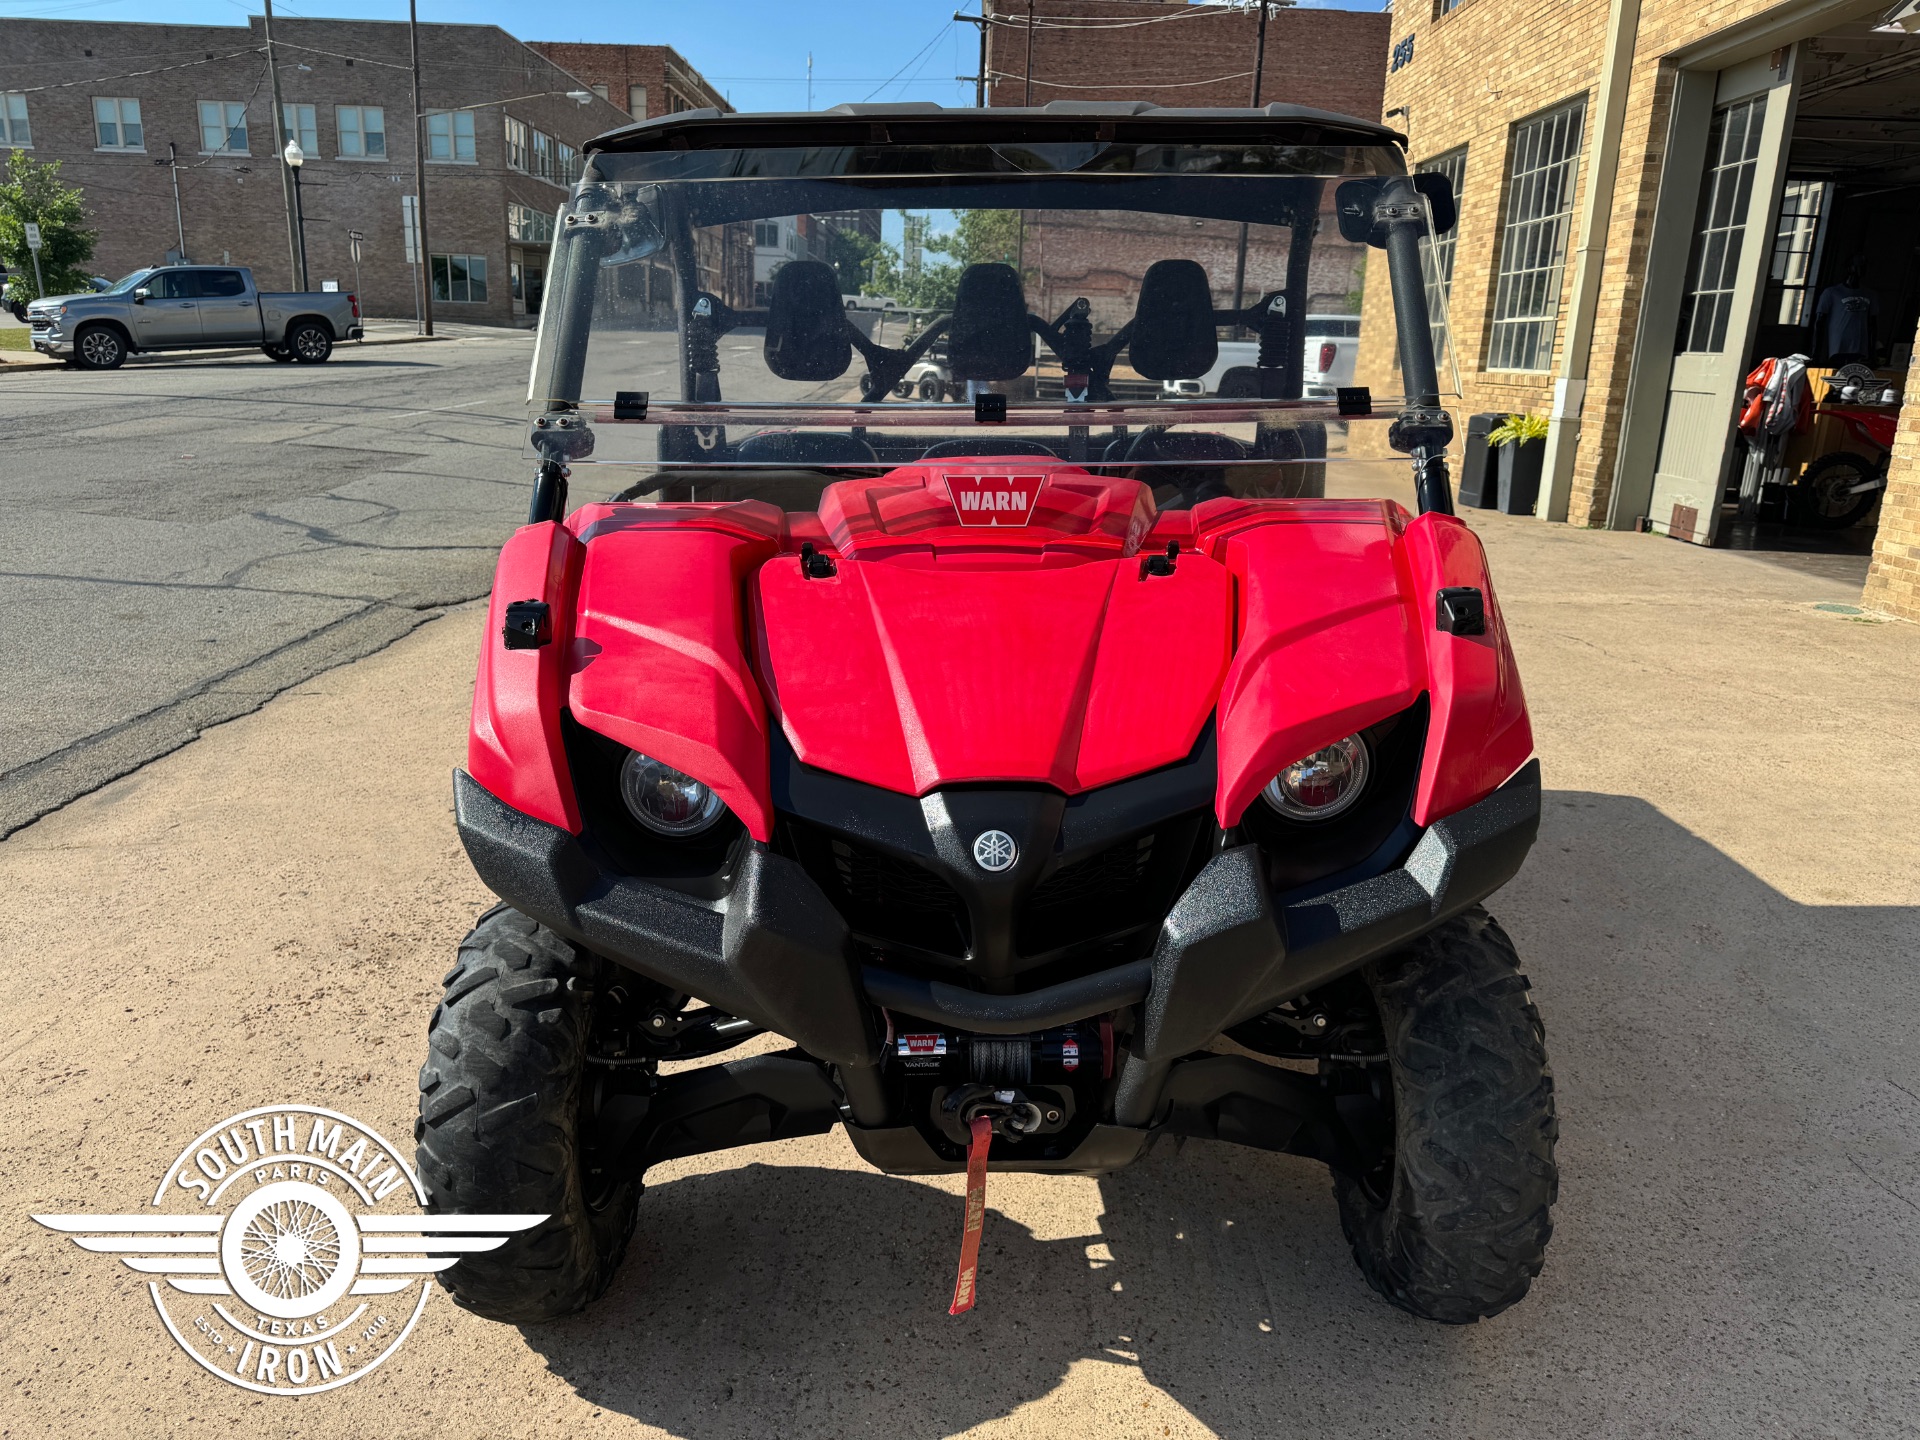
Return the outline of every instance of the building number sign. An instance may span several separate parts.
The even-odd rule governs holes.
[[[1412,63],[1414,53],[1415,35],[1408,35],[1394,45],[1391,54],[1390,74]]]

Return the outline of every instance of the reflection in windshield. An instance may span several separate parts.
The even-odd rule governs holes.
[[[154,271],[150,268],[136,271],[122,278],[107,289],[104,293],[115,295],[126,293],[144,282]]]

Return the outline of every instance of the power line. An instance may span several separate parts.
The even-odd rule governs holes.
[[[1198,81],[1154,83],[1115,83],[1088,85],[1079,85],[1033,79],[1034,86],[1068,90],[1120,90],[1194,88],[1251,77],[1254,72],[1249,70]],[[1021,74],[994,70],[989,77],[994,80],[1019,81],[1024,78]]]
[[[900,78],[905,71],[917,61],[922,61],[932,49],[953,27],[953,22],[948,20],[926,45],[896,71],[893,76],[882,82],[865,98],[870,101],[883,90]]]
[[[261,46],[244,49],[188,62],[115,75],[91,76],[76,80],[19,89],[11,93],[27,94],[149,76],[231,59],[251,53],[261,53]]]

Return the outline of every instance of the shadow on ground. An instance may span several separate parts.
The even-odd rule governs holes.
[[[1010,1414],[1057,1388],[1077,1361],[1131,1367],[1219,1435],[1906,1435],[1920,1407],[1920,1055],[1911,1041],[1920,909],[1797,904],[1638,798],[1550,793],[1540,842],[1525,872],[1491,907],[1515,935],[1545,1015],[1561,1095],[1563,1191],[1548,1267],[1529,1299],[1492,1322],[1452,1329],[1414,1320],[1372,1296],[1347,1258],[1325,1174],[1309,1163],[1195,1141],[1096,1182],[997,1176],[989,1195],[1027,1218],[1099,1214],[1096,1234],[1065,1220],[1044,1238],[994,1210],[987,1223],[980,1309],[958,1320],[944,1315],[960,1216],[958,1196],[869,1172],[753,1163],[656,1185],[643,1199],[636,1246],[608,1298],[581,1317],[524,1331],[528,1343],[587,1400],[695,1440],[778,1433],[949,1435]],[[1090,1433],[1160,1434],[1138,1411],[1087,1416]],[[1099,1200],[1041,1189],[1095,1184]]]

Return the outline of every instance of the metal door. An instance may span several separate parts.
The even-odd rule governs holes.
[[[1793,88],[1791,48],[1781,69],[1744,66],[1722,73],[1702,177],[1694,236],[1680,311],[1649,514],[1653,530],[1700,544],[1712,544],[1719,525],[1722,492],[1735,440],[1738,403],[1766,267],[1773,212],[1778,202],[1791,126]]]
[[[260,313],[240,271],[228,269],[198,271],[199,297],[202,337],[207,342],[231,341],[258,344],[262,337]]]
[[[149,292],[148,299],[133,306],[137,345],[147,349],[199,344],[201,337],[201,324],[198,309],[198,290],[193,271],[164,268],[151,276],[144,287]]]

